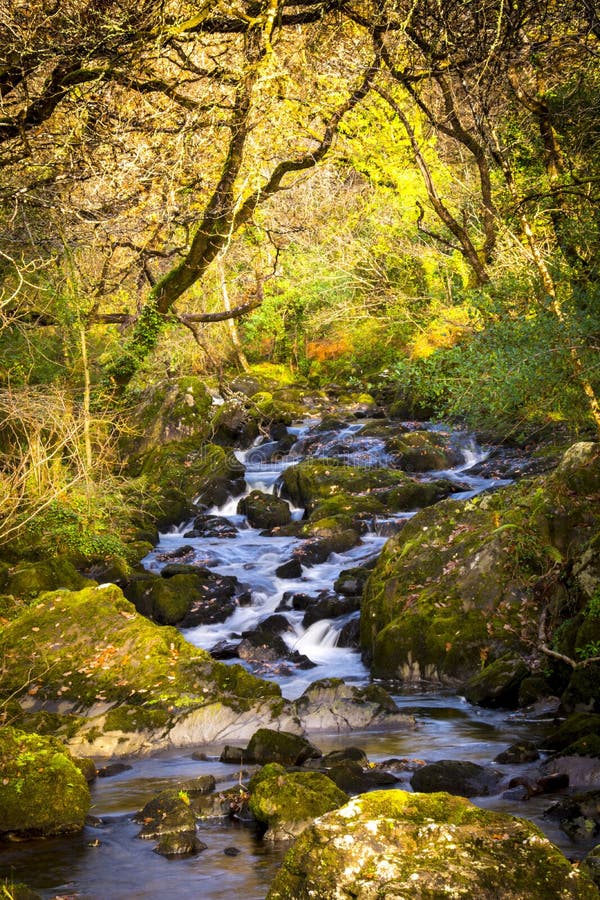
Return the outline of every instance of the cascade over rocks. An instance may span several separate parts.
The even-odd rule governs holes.
[[[433,897],[451,896],[482,900],[560,900],[592,900],[600,895],[589,876],[575,867],[530,823],[510,816],[479,809],[465,799],[442,793],[425,795],[393,790],[361,795],[340,808],[323,816],[306,829],[288,852],[268,894],[267,900],[303,900],[310,897],[333,900],[351,896],[360,900],[372,900],[376,897],[392,896],[428,900]]]

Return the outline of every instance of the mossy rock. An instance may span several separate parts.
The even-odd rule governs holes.
[[[95,583],[82,575],[68,559],[58,557],[53,559],[37,562],[19,564],[11,570],[6,583],[6,593],[20,598],[27,599],[34,597],[44,591],[50,591],[62,588],[70,590],[78,590]]]
[[[164,625],[174,625],[182,621],[191,608],[193,603],[199,596],[199,588],[201,581],[198,575],[190,572],[175,575],[168,578],[163,578],[149,573],[130,579],[124,587],[124,592],[127,597],[141,614],[153,619],[158,623]]]
[[[205,502],[211,505],[211,492],[217,484],[234,484],[243,476],[244,468],[230,451],[213,443],[202,444],[192,437],[178,442],[172,442],[154,449],[133,461],[130,466],[130,474],[138,478],[130,483],[131,501],[138,500],[138,513],[133,518],[133,524],[137,526],[136,539],[140,539],[144,529],[161,528],[188,517],[193,511],[192,501]]]
[[[284,486],[293,502],[298,506],[309,507],[310,510],[317,500],[330,498],[340,493],[353,495],[386,489],[405,484],[408,478],[403,473],[389,469],[347,466],[334,459],[306,460],[285,470],[283,477]]]
[[[584,712],[576,712],[570,716],[554,731],[544,740],[544,749],[563,751],[576,742],[600,734],[600,714]]]
[[[262,764],[269,763],[278,763],[286,765],[301,765],[309,759],[317,758],[322,754],[318,749],[302,736],[288,732],[262,728],[253,735],[246,749],[244,756],[246,761]]]
[[[70,754],[58,740],[49,737],[25,733],[8,726],[0,730],[0,836],[13,835],[20,837],[33,837],[68,833],[81,830],[91,802],[86,780]]]
[[[198,376],[183,376],[173,381],[165,382],[150,387],[137,396],[132,396],[128,399],[134,407],[135,426],[133,435],[128,435],[122,439],[122,447],[125,452],[141,453],[159,447],[164,444],[188,439],[193,436],[197,442],[208,435],[209,414],[212,406],[212,399],[203,381]]]
[[[486,707],[516,707],[518,702],[520,686],[525,677],[529,674],[529,670],[521,658],[506,655],[487,666],[479,673],[471,678],[463,688],[462,692],[467,700],[474,704]]]
[[[255,490],[238,502],[237,512],[247,517],[249,523],[252,527],[270,530],[279,526],[285,526],[291,522],[291,514],[289,506],[284,500],[258,490]]]
[[[510,900],[594,900],[600,896],[589,876],[573,866],[532,823],[511,816],[479,809],[465,799],[442,793],[424,795],[395,790],[374,792],[356,797],[343,807],[322,817],[303,832],[288,853],[270,888],[267,900],[339,900],[343,897],[371,900],[377,897],[398,897],[425,900],[446,896],[495,900],[500,897]]]
[[[598,844],[585,856],[581,864],[581,867],[586,874],[588,874],[595,884],[600,887],[600,844]]]
[[[453,454],[447,451],[443,437],[435,432],[418,431],[416,432],[409,432],[390,438],[386,443],[386,451],[394,456],[397,463],[404,471],[418,473],[446,469],[455,461]]]
[[[16,883],[10,880],[4,879],[0,879],[0,895],[8,900],[42,900],[41,895],[31,889],[26,885],[22,883]]]
[[[266,767],[270,772],[251,783],[250,809],[257,820],[268,826],[265,838],[273,840],[286,840],[296,837],[316,818],[344,804],[349,797],[335,785],[333,781],[323,774],[314,772],[281,773],[278,768],[272,775],[272,767]]]
[[[160,627],[139,615],[117,586],[104,585],[77,592],[60,591],[46,594],[18,618],[9,623],[0,633],[0,652],[5,663],[0,679],[0,696],[23,696],[42,707],[45,702],[60,702],[65,711],[87,710],[99,702],[106,704],[128,704],[175,713],[217,702],[225,702],[237,710],[247,710],[260,699],[280,697],[277,685],[258,680],[240,666],[227,666],[213,661],[208,653],[187,643],[178,631],[168,626]]]
[[[372,660],[373,674],[410,681],[430,680],[453,684],[477,676],[482,665],[493,663],[503,655],[528,656],[538,642],[539,621],[545,605],[572,612],[582,600],[576,593],[570,596],[567,578],[546,583],[547,572],[561,566],[565,574],[600,526],[600,517],[592,494],[579,495],[573,492],[584,484],[590,489],[597,483],[586,470],[596,466],[596,445],[575,445],[555,472],[465,501],[448,500],[419,512],[387,543],[364,591],[361,621],[361,642],[366,658]],[[554,648],[574,658],[576,642],[588,637],[581,631],[583,617],[574,618],[566,647],[567,623],[551,638]],[[597,703],[597,687],[578,670],[573,685],[573,705]],[[562,683],[570,670],[553,679],[554,685]],[[577,475],[579,465],[587,472]]]

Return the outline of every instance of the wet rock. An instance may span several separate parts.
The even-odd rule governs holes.
[[[354,794],[363,793],[385,785],[395,784],[398,780],[393,774],[376,770],[364,770],[359,762],[351,760],[344,760],[337,763],[329,768],[327,774],[337,786],[348,794]]]
[[[255,528],[270,530],[278,526],[283,526],[291,523],[291,514],[289,506],[285,501],[270,494],[255,490],[238,502],[237,513],[246,516],[250,525]]]
[[[0,731],[0,837],[12,837],[25,838],[64,834],[80,831],[83,827],[90,804],[90,792],[85,779],[68,750],[55,738],[22,732],[5,725]]]
[[[237,537],[238,531],[236,527],[231,521],[224,517],[211,514],[202,514],[195,517],[192,529],[184,534],[184,538],[211,538],[213,537],[227,539]]]
[[[524,776],[520,776],[513,778],[509,781],[509,790],[502,795],[507,799],[528,800],[532,797],[544,794],[549,794],[566,789],[569,785],[568,777],[561,775],[552,775],[533,780]]]
[[[208,821],[215,819],[235,819],[248,820],[249,812],[247,807],[248,797],[247,789],[241,785],[237,785],[231,788],[212,794],[200,796],[194,799],[191,804],[195,815],[199,820]]]
[[[528,668],[520,658],[506,655],[487,666],[479,673],[471,678],[463,688],[462,692],[468,701],[474,704],[490,708],[503,707],[515,708],[518,704],[519,690],[521,682],[529,673]]]
[[[342,680],[332,678],[313,682],[295,703],[296,712],[303,728],[307,731],[345,731],[383,725],[398,728],[413,728],[415,724],[414,718],[401,713],[389,694],[373,684],[364,689],[346,685]]]
[[[360,607],[360,598],[356,597],[349,597],[341,598],[335,595],[330,594],[326,594],[312,603],[306,611],[302,623],[304,628],[308,628],[313,624],[324,619],[334,619],[346,614],[357,611]]]
[[[239,658],[249,662],[257,663],[264,662],[276,662],[282,659],[287,659],[289,652],[288,647],[279,635],[260,632],[247,632],[244,638],[238,646],[237,650]]]
[[[246,753],[245,748],[235,747],[226,744],[219,758],[220,762],[228,764],[242,764],[246,757]]]
[[[518,818],[477,808],[465,799],[446,795],[426,796],[395,790],[372,793],[355,798],[340,809],[325,815],[303,832],[287,855],[271,886],[267,900],[300,900],[307,897],[335,900],[345,895],[364,898],[394,896],[416,900],[447,896],[496,900],[501,897],[541,900],[564,898],[596,900],[598,892],[589,877],[571,865],[534,825]]]
[[[338,750],[332,751],[322,756],[321,763],[325,768],[345,761],[351,761],[358,762],[363,767],[368,765],[368,758],[364,750],[355,746],[351,746]]]
[[[206,849],[208,845],[199,839],[194,831],[170,833],[161,835],[158,845],[154,848],[154,852],[168,858],[181,858],[195,855]]]
[[[279,614],[272,614],[258,624],[254,632],[255,633],[279,635],[293,630],[289,621],[285,615]],[[242,634],[246,636],[246,631]]]
[[[143,824],[138,837],[145,839],[157,839],[164,835],[195,832],[195,815],[191,808],[189,800],[185,801],[176,790],[165,790],[146,804],[141,811],[134,816],[134,821]]]
[[[226,477],[215,477],[208,486],[202,490],[196,499],[195,508],[199,508],[208,509],[214,507],[221,507],[231,498],[243,494],[246,488],[246,483],[243,474],[233,475]],[[229,453],[233,466],[238,461]],[[243,470],[243,467],[238,463],[239,470]]]
[[[358,616],[356,616],[346,623],[341,628],[337,644],[337,647],[357,649],[360,647],[360,620]]]
[[[300,611],[305,610],[313,603],[315,598],[310,595],[302,593],[295,593],[290,596],[291,601],[291,605],[294,610]],[[283,598],[286,598],[285,593]]]
[[[228,846],[223,851],[224,855],[231,857],[237,856],[241,853],[240,849],[234,846]]]
[[[272,764],[266,766],[252,778],[249,784],[250,798],[249,805],[256,819],[267,826],[265,838],[269,840],[288,840],[297,836],[316,818],[342,805],[349,798],[327,776],[314,772],[297,772],[287,773],[280,765]]]
[[[343,570],[333,584],[333,588],[336,593],[346,596],[361,596],[366,582],[375,564],[375,559],[371,564]]]
[[[276,762],[285,765],[302,765],[306,760],[318,758],[322,755],[320,750],[303,737],[283,731],[276,731],[264,728],[258,730],[252,737],[245,751],[245,760],[261,764]]]
[[[302,566],[301,561],[295,558],[279,566],[275,571],[276,577],[283,579],[296,579],[301,577],[302,573]]]
[[[133,768],[131,765],[123,763],[114,763],[100,768],[96,771],[99,778],[106,778],[115,776],[131,770]]]
[[[426,765],[418,769],[413,775],[410,783],[415,791],[426,793],[442,791],[462,797],[487,796],[498,792],[498,787],[502,777],[501,773],[474,763],[455,760],[441,760]]]
[[[209,651],[212,657],[219,660],[225,660],[238,658],[238,643],[231,642],[223,640],[214,645]]]
[[[304,541],[302,545],[293,551],[294,558],[304,566],[311,566],[325,562],[332,553],[345,553],[360,542],[359,534],[354,529],[345,529],[328,537],[314,538]]]
[[[587,841],[600,833],[600,790],[596,790],[579,794],[563,799],[548,809],[544,814],[548,817],[559,821],[560,828],[574,841]]]
[[[524,740],[516,743],[512,745],[500,753],[495,757],[494,761],[501,764],[515,764],[532,762],[540,758],[537,748],[532,742]]]

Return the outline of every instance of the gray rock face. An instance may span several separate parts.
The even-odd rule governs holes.
[[[312,684],[296,702],[296,711],[301,725],[306,732],[321,731],[345,731],[375,727],[384,723],[388,726],[410,728],[416,725],[413,717],[400,713],[390,695],[382,689],[372,685],[366,688],[359,688],[348,685],[338,679],[323,679]]]

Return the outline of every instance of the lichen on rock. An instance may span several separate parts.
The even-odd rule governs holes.
[[[423,795],[394,790],[376,792],[356,797],[343,807],[325,815],[303,832],[287,854],[269,892],[267,900],[351,900],[374,900],[385,897],[425,900],[448,896],[482,900],[587,900],[600,896],[591,879],[575,867],[529,822],[503,814],[479,809],[465,799],[442,793]]]

